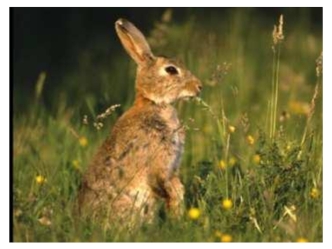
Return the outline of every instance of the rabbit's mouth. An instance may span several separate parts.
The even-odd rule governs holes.
[[[180,101],[189,102],[196,97],[183,97],[185,98],[181,98]]]
[[[197,96],[195,95],[197,94],[190,92],[186,91],[182,91],[178,97],[178,99],[189,100]]]
[[[178,99],[190,100],[191,99],[198,97],[200,95],[202,87],[201,88],[201,84],[198,84],[191,88],[195,88],[193,89],[188,90],[188,89],[181,91],[181,92],[178,97]]]
[[[180,100],[183,100],[187,102],[196,98],[197,97],[199,96],[197,95],[193,95],[189,96],[185,96],[180,98]]]

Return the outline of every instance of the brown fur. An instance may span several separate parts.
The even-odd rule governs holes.
[[[104,216],[109,223],[116,220],[120,221],[124,224],[132,224],[143,221],[149,221],[155,216],[156,202],[163,200],[172,215],[177,216],[182,213],[183,204],[184,188],[178,176],[180,161],[184,145],[185,133],[178,119],[176,110],[171,104],[180,98],[197,96],[201,89],[201,82],[181,65],[173,60],[162,57],[154,57],[143,35],[132,23],[120,18],[116,23],[116,29],[119,37],[125,49],[138,65],[136,83],[136,98],[133,106],[121,116],[114,126],[110,135],[99,149],[89,166],[83,178],[82,185],[80,189],[78,201],[81,213],[97,218]],[[174,66],[179,74],[171,75],[164,70],[167,66]]]

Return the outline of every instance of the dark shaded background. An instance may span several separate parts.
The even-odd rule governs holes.
[[[97,40],[109,41],[109,47],[97,56],[102,61],[114,62],[119,52],[123,52],[114,30],[114,23],[120,16],[131,20],[146,34],[160,17],[166,8],[10,8],[11,26],[11,77],[14,93],[14,109],[25,109],[29,104],[39,72],[47,71],[47,88],[45,88],[46,104],[48,96],[57,94],[56,88],[65,87],[64,76],[69,71],[76,67],[77,59],[84,49],[89,48],[90,44]],[[249,8],[253,15],[259,15],[262,21],[266,23],[270,29],[271,23],[275,23],[276,17],[282,13],[287,15],[287,25],[292,25],[292,19],[298,19],[298,16],[303,16],[303,12],[307,12],[305,16],[309,16],[308,29],[322,29],[322,8]],[[226,15],[231,13],[232,8],[173,8],[173,22],[182,22],[188,18],[194,17],[201,22],[206,22],[208,26],[212,20],[223,20]]]

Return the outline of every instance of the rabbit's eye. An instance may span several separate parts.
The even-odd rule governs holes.
[[[178,72],[177,69],[173,66],[167,66],[165,69],[166,72],[171,75],[175,75],[179,73]]]

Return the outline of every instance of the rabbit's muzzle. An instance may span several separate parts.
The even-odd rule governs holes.
[[[186,87],[185,88],[181,93],[181,97],[195,97],[199,96],[201,92],[203,87],[201,83],[201,81],[196,78],[194,78],[186,83]]]

